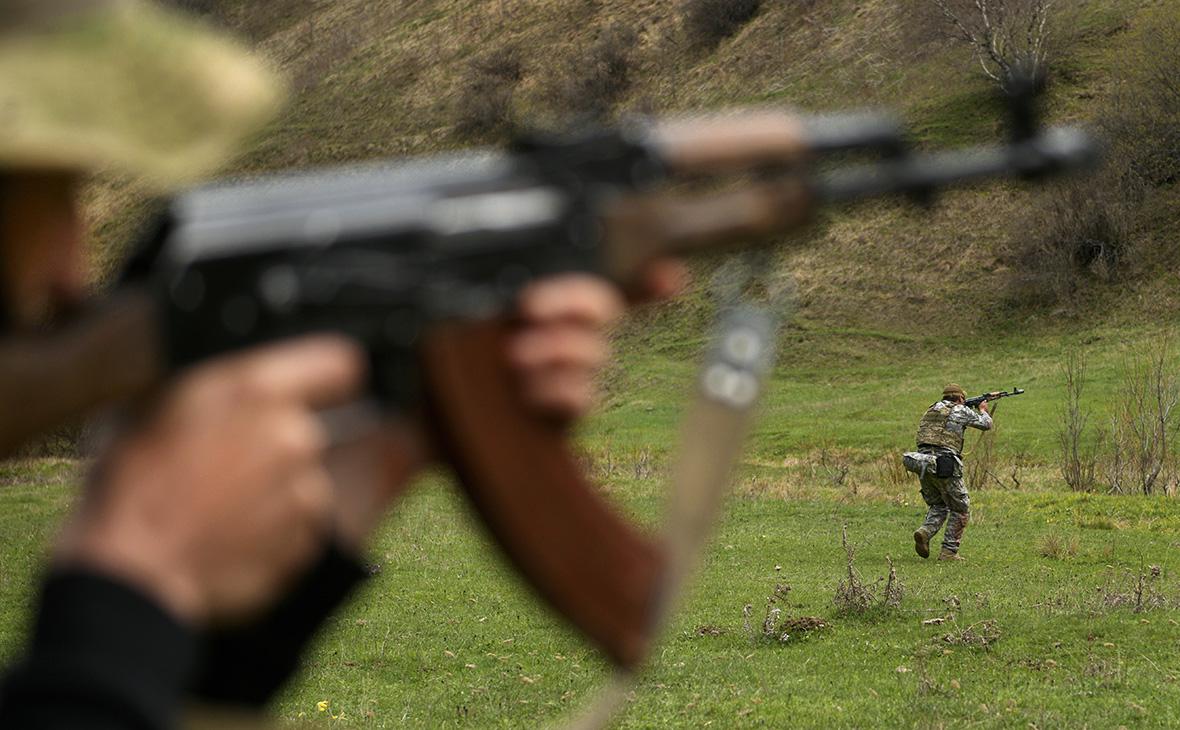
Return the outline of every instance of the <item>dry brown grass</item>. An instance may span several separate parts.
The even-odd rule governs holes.
[[[1080,548],[1080,540],[1075,536],[1065,537],[1056,532],[1051,532],[1042,539],[1038,547],[1038,554],[1044,557],[1056,560],[1065,560],[1076,556]]]

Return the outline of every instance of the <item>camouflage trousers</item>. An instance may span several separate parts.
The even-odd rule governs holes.
[[[932,469],[921,478],[921,495],[928,508],[926,516],[921,528],[932,538],[946,522],[946,529],[942,542],[942,549],[954,553],[958,552],[964,530],[969,520],[969,497],[962,476],[962,463],[957,461],[952,477],[940,478],[934,475]]]

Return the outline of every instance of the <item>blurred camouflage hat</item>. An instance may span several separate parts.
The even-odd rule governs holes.
[[[141,0],[0,0],[0,168],[114,169],[132,173],[157,186],[171,186],[207,174],[225,161],[240,141],[270,119],[282,96],[274,75],[244,49],[196,21]]]
[[[946,398],[960,397],[966,400],[966,393],[962,387],[954,383],[949,383],[944,386],[942,396]]]

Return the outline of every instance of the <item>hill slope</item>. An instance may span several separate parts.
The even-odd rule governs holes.
[[[200,3],[214,18],[247,37],[292,80],[292,101],[287,111],[233,167],[242,172],[426,153],[504,138],[504,118],[550,124],[569,111],[687,110],[769,102],[816,110],[888,105],[910,120],[920,145],[942,145],[989,141],[1003,130],[983,99],[990,91],[963,46],[950,40],[929,1],[813,0],[802,7],[764,1],[761,11],[713,49],[688,42],[676,4],[598,0],[470,3],[442,0],[376,4],[357,0],[289,0],[266,4],[216,0]],[[926,216],[901,205],[882,204],[832,212],[824,224],[784,247],[778,274],[795,277],[802,328],[881,331],[934,340],[966,332],[990,332],[1014,322],[1058,328],[1061,315],[1073,316],[1076,329],[1175,313],[1180,302],[1156,286],[1174,258],[1151,262],[1154,270],[1111,286],[1081,274],[1082,295],[1027,304],[1013,294],[1027,260],[1029,234],[1043,224],[1041,194],[1010,185],[947,195],[935,211]],[[1109,89],[1127,74],[1123,57],[1141,41],[1136,34],[1160,13],[1157,7],[1123,0],[1065,4],[1055,17],[1055,83],[1048,105],[1052,121],[1094,118],[1108,104]],[[106,270],[138,221],[135,191],[116,186],[96,193],[97,230]],[[1151,190],[1152,199],[1131,225],[1132,235],[1160,250],[1159,231],[1176,232],[1177,191],[1170,185]],[[675,314],[664,325],[677,327]]]

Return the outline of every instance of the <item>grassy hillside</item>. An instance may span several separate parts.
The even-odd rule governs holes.
[[[684,30],[678,4],[661,2],[502,0],[475,3],[443,0],[375,4],[358,0],[288,0],[267,4],[216,0],[195,4],[213,9],[210,17],[247,37],[291,80],[292,98],[286,113],[232,167],[237,172],[325,164],[429,152],[502,140],[512,123],[551,125],[570,121],[570,114],[684,111],[757,103],[788,104],[812,111],[888,105],[910,121],[917,143],[936,147],[994,140],[1002,131],[987,97],[990,92],[965,47],[951,41],[933,6],[924,0],[885,1],[817,0],[803,4],[763,3],[759,13],[714,47],[694,42]],[[1084,327],[1175,313],[1179,302],[1156,286],[1175,259],[1152,260],[1152,270],[1115,284],[1082,276],[1083,294],[1032,306],[1013,295],[1033,232],[1047,225],[1037,200],[1046,194],[1014,185],[948,195],[928,216],[899,205],[882,204],[832,212],[818,228],[785,244],[778,274],[797,278],[802,319],[824,326],[891,331],[905,336],[943,337],[955,332],[991,332],[1013,323],[1041,330]],[[1060,3],[1053,21],[1055,79],[1047,106],[1051,121],[1092,119],[1109,106],[1111,90],[1127,78],[1142,28],[1159,22],[1160,6],[1126,0]],[[99,243],[106,270],[138,220],[135,192],[120,188],[95,193]],[[1158,231],[1176,230],[1177,193],[1171,185],[1151,191],[1152,199],[1136,216],[1156,216],[1149,226],[1135,226],[1132,235],[1159,251]]]

